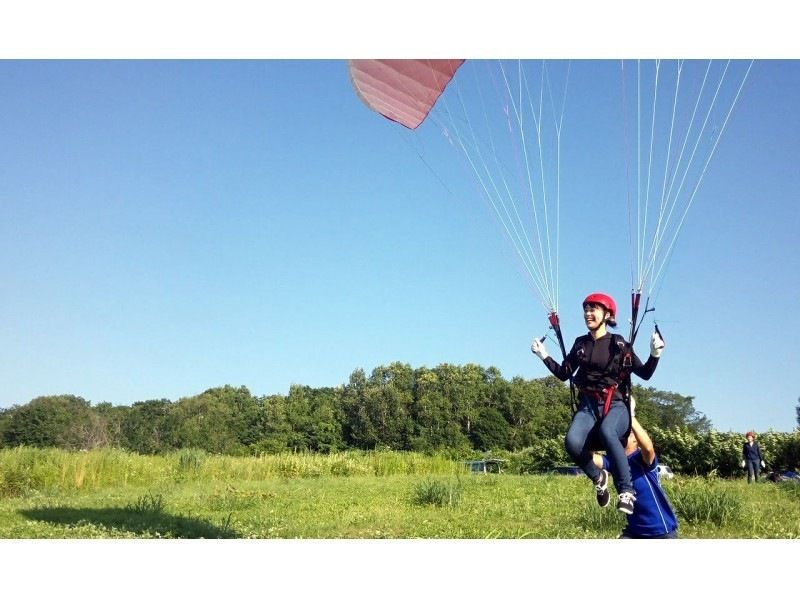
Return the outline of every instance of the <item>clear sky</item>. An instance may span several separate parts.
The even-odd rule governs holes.
[[[288,392],[291,383],[330,387],[346,383],[351,372],[401,360],[413,367],[473,363],[498,367],[504,376],[542,377],[546,370],[529,350],[531,338],[547,331],[544,310],[528,286],[504,237],[459,161],[452,154],[435,155],[435,177],[397,126],[369,111],[354,94],[343,58],[288,60],[276,59],[237,61],[3,60],[0,64],[0,264],[3,283],[0,330],[0,407],[22,404],[37,396],[67,393],[116,404],[160,398],[176,400],[218,385],[245,385],[256,395]],[[757,60],[680,236],[658,299],[656,317],[668,344],[652,386],[695,397],[695,406],[720,430],[793,430],[799,390],[795,380],[798,363],[791,318],[800,298],[797,246],[800,137],[800,61]],[[567,343],[583,331],[579,301],[594,289],[613,293],[626,316],[631,269],[626,249],[598,254],[597,243],[626,242],[625,199],[620,184],[625,162],[620,146],[619,61],[573,61],[566,107],[560,308]],[[636,349],[646,356],[651,319]]]

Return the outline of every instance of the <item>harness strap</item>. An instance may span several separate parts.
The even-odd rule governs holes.
[[[613,396],[618,386],[619,385],[611,385],[601,391],[597,391],[585,389],[580,389],[582,392],[595,398],[597,402],[603,404],[602,414],[601,417],[605,417],[609,411]]]
[[[609,386],[600,391],[590,390],[579,387],[579,391],[595,398],[597,402],[603,404],[602,414],[601,417],[605,417],[609,410],[615,391],[620,387],[623,401],[628,407],[629,403],[630,379],[630,371],[632,367],[632,350],[626,344],[623,338],[619,335],[614,334],[613,339],[618,348],[619,352],[622,356],[618,383]],[[614,358],[612,355],[612,362]]]
[[[622,366],[619,376],[619,381],[618,386],[622,387],[623,400],[628,403],[630,399],[630,372],[633,366],[632,361],[632,351],[630,348],[626,348],[624,341],[617,337],[617,344],[623,355]]]
[[[605,389],[605,398],[602,416],[605,417],[608,412],[610,408],[611,401],[614,393],[617,387],[616,385],[612,385]]]

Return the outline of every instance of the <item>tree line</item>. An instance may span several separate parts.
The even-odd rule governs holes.
[[[571,418],[569,388],[552,376],[538,379],[504,378],[497,368],[472,364],[414,368],[397,362],[374,368],[368,376],[362,368],[352,372],[346,385],[318,388],[294,384],[287,393],[256,397],[245,387],[222,386],[172,402],[164,398],[138,402],[128,406],[104,402],[93,405],[78,395],[39,396],[26,404],[0,410],[0,448],[17,446],[54,447],[75,450],[115,447],[150,455],[194,447],[212,453],[236,455],[307,451],[326,453],[351,449],[370,450],[446,451],[454,455],[467,455],[479,451],[520,451],[549,441],[555,448],[560,442]],[[693,434],[710,432],[712,422],[694,409],[692,397],[636,386],[637,414],[644,425],[664,430],[683,429]]]

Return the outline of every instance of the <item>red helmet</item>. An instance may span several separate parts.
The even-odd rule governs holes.
[[[591,303],[600,305],[610,312],[612,318],[616,319],[616,314],[617,308],[614,299],[609,295],[601,293],[592,293],[585,298],[583,302],[583,306]]]
[[[752,431],[748,431],[746,434],[746,437],[753,437],[755,436],[753,432]]]

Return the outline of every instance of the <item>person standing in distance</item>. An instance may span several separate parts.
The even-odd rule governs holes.
[[[748,483],[757,482],[760,472],[760,467],[765,467],[762,453],[759,444],[755,439],[754,433],[750,430],[746,435],[746,440],[743,445],[742,458],[741,466],[747,468]]]

